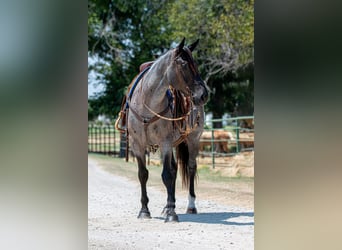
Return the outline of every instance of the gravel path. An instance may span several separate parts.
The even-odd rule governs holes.
[[[102,249],[106,250],[121,249],[205,249],[237,249],[246,250],[254,248],[254,212],[235,206],[227,206],[208,200],[197,200],[196,204],[199,214],[193,215],[184,214],[187,204],[187,198],[177,195],[176,210],[180,223],[165,223],[160,214],[166,202],[166,194],[148,186],[149,206],[152,218],[148,220],[140,220],[136,218],[140,208],[140,186],[138,182],[133,182],[125,178],[111,174],[99,168],[95,160],[89,159],[88,164],[88,249]]]

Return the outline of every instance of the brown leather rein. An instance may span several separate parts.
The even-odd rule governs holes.
[[[172,143],[174,147],[178,146],[181,142],[185,141],[187,137],[192,131],[196,129],[198,125],[198,121],[200,117],[198,113],[195,121],[189,122],[187,118],[189,118],[192,110],[193,104],[191,100],[189,105],[188,112],[184,115],[179,117],[173,118],[171,118],[164,116],[170,110],[170,106],[169,105],[162,111],[158,113],[154,111],[150,108],[144,103],[144,107],[155,116],[148,118],[143,117],[130,105],[129,111],[130,109],[134,115],[138,120],[144,124],[144,128],[146,132],[148,126],[153,123],[160,119],[174,122],[178,130],[179,130],[180,136],[177,140]],[[182,122],[180,121],[185,121],[185,128],[183,129],[179,122]],[[172,88],[170,88],[170,89],[172,93]],[[128,130],[127,133],[128,135]]]

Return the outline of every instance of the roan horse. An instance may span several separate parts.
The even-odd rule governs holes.
[[[192,52],[198,44],[198,40],[189,46],[184,46],[185,38],[177,47],[170,50],[155,61],[141,78],[139,77],[126,99],[127,125],[131,149],[137,160],[138,166],[138,175],[141,186],[141,209],[137,218],[151,218],[148,206],[149,200],[147,194],[146,185],[149,173],[146,167],[145,150],[155,151],[159,147],[163,166],[162,179],[167,191],[167,202],[163,212],[166,217],[164,222],[178,222],[178,217],[175,211],[175,188],[177,173],[177,164],[181,172],[183,185],[189,189],[189,200],[187,213],[197,213],[195,203],[194,180],[196,176],[197,166],[196,159],[199,149],[199,140],[203,130],[204,116],[203,105],[208,101],[208,88],[200,76],[192,56]],[[174,146],[176,150],[176,162],[173,151]]]

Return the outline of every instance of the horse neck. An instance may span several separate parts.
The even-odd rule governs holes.
[[[162,111],[166,107],[168,100],[166,96],[166,92],[169,87],[169,82],[167,78],[167,70],[170,64],[172,53],[167,53],[158,59],[153,65],[147,74],[144,78],[142,84],[143,92],[146,94],[145,99],[145,104],[152,108],[154,108],[158,111]]]

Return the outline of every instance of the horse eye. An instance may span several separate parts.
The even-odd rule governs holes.
[[[187,62],[185,61],[180,58],[176,60],[176,63],[180,65],[183,65]]]

